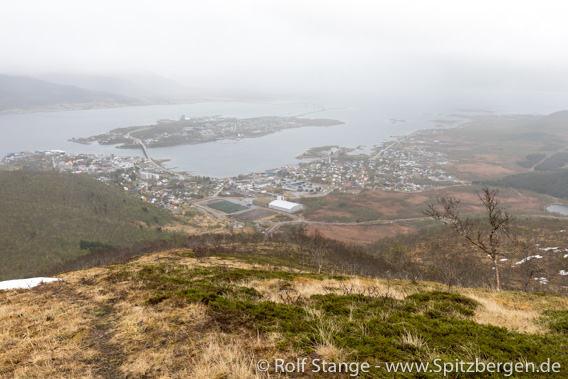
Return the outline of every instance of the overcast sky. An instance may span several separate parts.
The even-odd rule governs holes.
[[[195,85],[282,91],[313,87],[330,88],[340,86],[349,90],[396,87],[403,90],[432,87],[529,89],[544,90],[567,90],[568,82],[565,73],[568,66],[568,22],[568,1],[441,1],[394,1],[224,0],[161,0],[2,0],[0,6],[0,72],[12,74],[32,74],[52,71],[81,73],[152,72]]]

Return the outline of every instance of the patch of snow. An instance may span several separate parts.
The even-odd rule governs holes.
[[[539,277],[541,278],[534,278],[534,280],[536,280],[540,282],[540,284],[547,284],[549,283],[548,279],[544,277]]]
[[[530,260],[534,258],[538,259],[542,259],[544,257],[540,255],[535,255],[533,256],[529,256],[516,263],[517,265],[520,264],[525,263],[525,262]]]
[[[507,261],[509,260],[507,258],[503,258],[499,260],[502,262]]]
[[[562,270],[560,270],[559,275],[566,276],[568,276],[568,271]]]
[[[563,258],[568,258],[568,254],[564,254]]]
[[[559,247],[548,247],[544,248],[540,248],[538,249],[546,252],[552,250],[557,251],[555,250],[559,250]]]
[[[19,289],[25,289],[34,287],[39,285],[45,283],[62,280],[58,278],[36,277],[37,278],[20,279],[4,281],[0,282],[0,290]]]

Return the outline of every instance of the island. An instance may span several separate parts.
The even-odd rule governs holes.
[[[103,145],[115,145],[119,148],[140,148],[140,141],[148,148],[155,147],[163,147],[210,142],[216,141],[221,142],[232,142],[245,138],[253,138],[262,136],[286,129],[305,127],[325,127],[343,124],[341,121],[329,119],[312,119],[306,118],[270,116],[240,119],[231,117],[216,116],[212,117],[188,118],[181,116],[179,120],[164,119],[160,120],[154,125],[129,127],[114,129],[104,134],[83,138],[74,138],[69,141],[85,144],[96,142]]]

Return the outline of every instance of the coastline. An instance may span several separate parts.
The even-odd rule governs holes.
[[[262,103],[266,99],[258,99],[258,101],[251,99],[223,98],[204,98],[179,100],[149,101],[145,103],[123,104],[119,104],[97,105],[92,103],[64,104],[57,104],[49,106],[30,108],[17,108],[0,110],[0,117],[5,116],[23,115],[27,114],[42,113],[65,112],[92,110],[114,109],[121,108],[129,108],[164,105],[176,105],[205,103],[224,102]]]
[[[368,147],[370,154],[360,154],[366,155],[372,158],[379,152],[394,145],[407,142],[409,139],[414,138],[421,133],[437,133],[446,129],[453,129],[465,126],[471,122],[467,115],[460,115],[464,121],[458,121],[453,125],[442,128],[436,125],[434,120],[426,120],[433,125],[410,131],[408,134],[400,135],[392,135],[384,138]],[[325,160],[328,157],[307,157],[303,155],[312,149],[317,149],[326,146],[312,146],[300,153],[288,158],[286,163],[259,170],[244,170],[232,175],[215,175],[209,172],[200,172],[199,175],[203,175],[223,180],[241,175],[252,175],[264,172],[273,172],[281,170],[288,167],[298,167],[304,163],[312,163]],[[326,145],[329,146],[337,146],[340,151],[348,153],[356,150],[362,146],[359,141],[355,147],[349,147],[338,145]],[[197,170],[187,169],[177,169],[181,172],[191,171],[196,172]],[[204,146],[209,143],[199,143],[191,146]],[[175,159],[167,155],[160,155],[166,157],[173,162]],[[408,121],[404,124],[412,125],[412,122]],[[448,115],[448,117],[454,117],[455,115]],[[178,162],[177,167],[181,166]]]
[[[306,127],[286,129],[257,138],[239,138],[238,143],[228,144],[213,142],[163,147],[153,147],[149,151],[152,157],[158,159],[166,158],[172,160],[165,165],[183,171],[219,178],[231,177],[244,173],[264,171],[300,163],[296,158],[312,147],[325,145],[346,146],[352,149],[364,144],[365,148],[355,153],[367,154],[378,146],[386,146],[383,141],[393,141],[389,136],[402,134],[406,136],[424,128],[434,129],[435,125],[430,120],[431,115],[416,113],[403,114],[360,111],[334,110],[330,107],[318,114],[318,118],[336,119],[347,123],[326,128]],[[62,120],[56,120],[50,115],[58,115],[56,111],[40,115],[12,119],[5,118],[3,123],[6,128],[14,126],[20,131],[4,141],[4,155],[14,151],[43,151],[55,148],[73,153],[116,154],[126,156],[136,155],[136,149],[115,150],[114,146],[93,144],[89,146],[71,142],[70,138],[79,135],[94,135],[129,125],[146,125],[161,117],[175,118],[179,114],[195,117],[214,117],[220,114],[238,118],[262,117],[277,114],[286,117],[303,113],[296,103],[272,104],[254,106],[253,102],[204,103],[200,104],[176,105],[123,107],[111,112],[94,110],[77,114],[81,119],[66,116],[67,111],[59,113]],[[393,127],[388,120],[393,117],[409,120]],[[25,143],[26,137],[33,134],[39,137],[34,144]]]

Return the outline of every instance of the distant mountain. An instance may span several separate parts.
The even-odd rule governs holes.
[[[109,92],[124,96],[138,98],[150,101],[189,101],[206,97],[213,95],[201,89],[187,87],[173,80],[158,75],[150,74],[114,75],[110,76],[102,75],[87,75],[56,73],[45,74],[39,75],[38,78],[49,82],[64,85],[71,85],[95,91]]]
[[[283,97],[269,94],[245,90],[207,89],[187,86],[176,81],[153,73],[141,74],[125,74],[91,75],[59,73],[45,73],[35,77],[48,82],[64,85],[70,85],[95,91],[107,92],[140,99],[148,103],[156,103],[209,101],[246,100],[275,100]]]
[[[0,111],[13,110],[77,108],[91,108],[141,104],[140,100],[135,98],[108,92],[96,91],[85,89],[70,85],[63,85],[50,83],[45,81],[23,76],[16,76],[0,75]]]
[[[568,126],[568,110],[564,110],[556,112],[555,112],[548,115],[544,117],[541,121],[543,123],[548,125],[552,125],[558,127],[564,127]]]
[[[99,75],[81,75],[54,73],[38,75],[37,79],[43,80],[55,84],[80,87],[92,91],[112,93],[123,96],[137,98],[145,98],[145,91],[129,80],[118,78]]]

